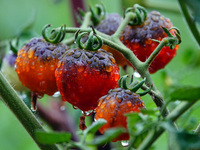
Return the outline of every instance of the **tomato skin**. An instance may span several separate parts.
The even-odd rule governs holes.
[[[58,91],[56,84],[55,74],[55,70],[57,67],[58,60],[67,49],[68,47],[62,44],[53,44],[49,43],[42,39],[38,38],[34,38],[28,43],[24,46],[18,51],[17,58],[15,62],[16,66],[16,71],[18,75],[20,80],[24,86],[28,87],[31,91],[35,92],[38,96],[42,96],[45,94],[52,95],[57,91]]]
[[[109,90],[118,86],[118,81],[120,77],[119,72],[119,68],[115,62],[115,60],[111,54],[101,49],[95,51],[88,51],[81,49],[70,49],[64,54],[62,58],[59,62],[58,67],[56,70],[56,79],[58,88],[62,96],[63,101],[66,101],[70,103],[75,107],[77,107],[83,111],[95,110],[99,97],[106,94]]]
[[[106,14],[105,18],[96,26],[95,25],[95,29],[105,34],[109,35],[113,35],[116,31],[120,25],[123,20],[123,19],[119,14],[115,13],[109,13],[111,14]],[[125,67],[123,66],[127,65],[127,62],[121,53],[114,49],[106,45],[103,45],[102,48],[103,49],[113,54],[114,57],[118,66],[120,66]]]
[[[170,20],[161,15],[160,13],[156,11],[151,11],[153,12],[148,13],[147,18],[142,25],[132,26],[127,26],[121,36],[120,39],[125,46],[132,50],[132,51],[140,61],[144,62],[148,58],[158,45],[159,44],[151,39],[155,39],[160,41],[167,36],[162,27],[169,29],[173,26]],[[178,45],[172,50],[168,47],[165,46],[151,64],[149,68],[149,73],[154,73],[163,68],[171,61],[174,56],[176,56],[176,52],[179,46]],[[172,35],[175,35],[175,31],[174,29],[170,31]]]
[[[129,90],[120,88],[115,88],[117,89],[110,90],[107,95],[104,96],[99,99],[98,107],[96,108],[96,112],[95,119],[97,120],[101,118],[102,118],[108,121],[107,122],[103,127],[102,126],[99,130],[102,134],[108,129],[116,127],[122,127],[126,129],[127,129],[127,124],[126,119],[128,118],[124,115],[127,113],[136,112],[140,112],[140,109],[144,108],[144,104],[139,95],[134,93]],[[121,140],[129,140],[129,134],[127,133],[123,133],[115,139],[113,141],[115,142]]]

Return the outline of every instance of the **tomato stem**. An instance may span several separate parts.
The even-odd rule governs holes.
[[[147,69],[148,69],[151,64],[156,57],[160,52],[162,49],[168,42],[167,43],[168,39],[167,41],[165,37],[159,44],[156,48],[151,54],[148,58],[144,63]]]

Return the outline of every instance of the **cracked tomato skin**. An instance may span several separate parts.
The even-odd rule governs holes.
[[[144,104],[139,95],[134,93],[129,90],[120,88],[116,88],[114,89],[109,91],[108,94],[104,96],[99,99],[98,107],[96,109],[95,119],[97,120],[101,118],[106,120],[107,122],[106,124],[99,129],[100,133],[104,134],[104,132],[108,129],[116,127],[122,127],[126,129],[127,129],[127,124],[126,119],[128,118],[124,115],[127,113],[136,112],[140,112],[140,109],[144,108]],[[115,142],[121,140],[129,140],[129,134],[127,133],[123,133],[115,139],[112,141]]]
[[[151,11],[153,12],[148,13],[147,18],[142,25],[132,26],[127,26],[121,36],[120,39],[124,45],[133,51],[133,52],[140,61],[144,62],[150,55],[155,49],[158,45],[159,44],[151,39],[155,39],[160,41],[164,38],[168,36],[167,35],[162,28],[163,27],[167,28],[168,29],[172,27],[174,27],[173,26],[170,20],[161,15],[160,13],[156,11]],[[149,70],[150,73],[154,73],[160,69],[164,68],[171,60],[176,54],[176,52],[179,46],[178,45],[172,50],[168,47],[165,46],[151,64]],[[175,35],[175,30],[170,31],[172,35]]]
[[[57,68],[57,64],[59,59],[64,53],[67,49],[68,48],[66,45],[59,43],[61,44],[52,44],[40,38],[34,38],[28,43],[18,51],[18,53],[17,58],[15,62],[16,66],[16,71],[18,75],[20,80],[24,86],[28,87],[31,91],[35,92],[38,96],[42,96],[45,94],[52,95],[57,91],[58,91],[56,84],[55,73],[55,69]]]
[[[116,31],[120,25],[123,19],[119,14],[115,13],[110,13],[112,14],[106,14],[105,19],[103,19],[96,27],[95,25],[95,29],[105,34],[109,35],[113,35]],[[121,53],[114,49],[106,45],[103,45],[102,48],[103,49],[107,51],[112,53],[118,65],[123,67],[124,66],[128,63],[127,62]]]
[[[93,110],[96,108],[98,100],[101,96],[105,95],[109,90],[118,86],[118,81],[120,77],[119,72],[119,68],[116,63],[111,53],[109,53],[102,49],[98,49],[97,51],[88,51],[81,49],[70,49],[64,54],[62,58],[59,62],[58,67],[55,74],[58,88],[61,94],[63,101],[66,101],[70,103],[75,107],[78,107],[80,110],[85,111]]]

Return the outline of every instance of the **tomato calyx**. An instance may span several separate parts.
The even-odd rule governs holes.
[[[139,93],[136,93],[137,91],[138,90],[142,87],[146,80],[146,78],[145,78],[141,81],[139,83],[134,81],[133,78],[133,74],[131,77],[129,84],[127,84],[127,79],[129,76],[130,75],[125,75],[121,77],[118,82],[119,86],[120,87],[124,89],[126,89],[130,90],[130,91],[135,93],[141,96],[143,96],[150,92],[152,87],[148,88],[144,91]]]
[[[97,35],[95,30],[92,26],[92,30],[89,34],[89,36],[87,32],[82,32],[81,34],[79,29],[75,34],[75,37],[76,43],[80,49],[83,49],[91,51],[95,51],[101,48],[103,44],[103,40],[100,38],[101,37]],[[88,38],[85,43],[82,43],[81,40],[83,36],[86,36],[84,35],[88,36]]]
[[[60,25],[62,26],[58,29],[52,29],[50,32],[49,38],[47,35],[47,29],[53,25],[49,24],[48,24],[44,26],[42,30],[42,35],[43,37],[46,41],[51,43],[54,44],[60,43],[65,37],[66,29],[66,25]]]
[[[125,17],[127,13],[132,12],[136,14],[136,17],[132,20],[130,20],[129,25],[132,26],[139,25],[144,24],[142,23],[146,20],[147,14],[147,10],[143,7],[137,4],[136,4],[134,5],[132,6],[134,7],[130,7],[125,10],[124,17]]]

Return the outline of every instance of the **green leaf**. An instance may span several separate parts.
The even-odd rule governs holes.
[[[189,133],[185,131],[180,131],[175,128],[172,122],[163,122],[159,125],[163,128],[166,129],[169,133],[168,132],[169,138],[169,149],[172,150],[188,150],[192,148],[193,149],[199,149],[200,147],[200,136],[196,134]]]
[[[200,22],[200,14],[199,16],[200,12],[200,8],[199,10],[200,6],[200,1],[198,0],[185,0],[185,1],[187,5],[190,9],[191,12],[192,10],[193,14],[195,21],[196,21]]]
[[[102,118],[99,119],[92,123],[92,125],[87,128],[87,129],[83,131],[83,134],[94,133],[101,127],[108,122],[104,119],[100,119]]]
[[[200,87],[184,86],[180,87],[178,87],[173,90],[170,94],[169,97],[170,95],[170,101],[180,100],[187,101],[194,101],[200,99]]]
[[[127,126],[130,134],[132,134],[137,131],[137,127],[136,129],[135,124],[141,121],[142,121],[142,120],[138,113],[129,113],[124,115],[128,116],[127,117],[127,121],[128,125]]]
[[[91,145],[102,145],[107,143],[116,138],[122,133],[124,132],[124,129],[122,128],[114,128],[107,130],[104,134],[104,135],[99,136],[92,141]]]
[[[157,108],[153,109],[147,109],[149,110],[145,109],[142,109],[139,111],[143,114],[147,115],[151,115],[156,116],[159,112]]]
[[[153,110],[148,111],[147,109],[146,111],[142,111],[146,114],[145,115],[141,113],[132,113],[126,114],[127,117],[128,129],[130,136],[130,141],[131,145],[129,147],[137,148],[142,142],[145,138],[149,131],[153,131],[152,129],[156,126],[157,126],[159,122],[157,120],[155,121],[154,122],[152,116],[156,116],[157,111]]]
[[[175,132],[169,132],[169,145],[171,150],[173,149],[178,150],[188,150],[192,148],[193,149],[199,149],[200,147],[200,139],[199,135],[185,132],[184,131],[178,132],[179,131]]]
[[[58,143],[69,142],[72,136],[71,133],[61,132],[51,132],[49,133],[41,131],[36,131],[35,134],[36,139],[39,143],[44,144],[53,144]]]

